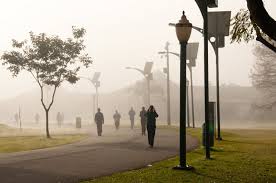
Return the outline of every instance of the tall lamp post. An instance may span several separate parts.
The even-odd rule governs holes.
[[[225,47],[225,36],[229,36],[229,29],[230,25],[231,11],[218,11],[214,12],[208,12],[208,16],[209,20],[208,25],[209,30],[208,33],[208,37],[215,52],[216,58],[216,82],[217,110],[217,126],[218,134],[217,138],[218,140],[222,140],[220,129],[220,100],[219,79],[219,48],[221,48]],[[212,38],[214,38],[213,42]]]
[[[187,43],[190,37],[192,29],[192,25],[187,19],[184,13],[184,11],[180,21],[175,26],[176,30],[176,34],[181,46],[180,53],[180,164],[176,167],[173,169],[186,170],[190,170],[193,168],[186,164],[186,51]]]
[[[188,43],[187,46],[187,60],[189,60],[189,63],[187,63],[190,73],[191,85],[191,96],[192,110],[193,128],[195,127],[194,116],[194,104],[193,87],[192,68],[196,66],[196,62],[195,61],[197,57],[199,43]],[[161,51],[157,53],[159,54],[166,57],[167,59],[167,67],[163,69],[163,71],[166,75],[167,73],[167,118],[168,124],[169,126],[171,122],[170,103],[170,72],[169,55],[174,55],[178,57],[180,57],[180,55],[179,53],[171,52],[169,49],[169,42],[167,42],[165,47],[165,51]]]
[[[193,73],[192,68],[196,66],[196,62],[197,56],[198,51],[199,43],[195,42],[196,43],[188,43],[187,48],[187,60],[189,60],[189,63],[187,65],[189,69],[190,73],[191,90],[191,102],[192,108],[191,106],[192,112],[192,116],[193,128],[195,128],[194,105],[194,98],[193,81]]]
[[[146,62],[144,68],[144,70],[138,68],[132,67],[126,67],[126,69],[130,69],[135,70],[142,74],[145,78],[147,83],[147,104],[149,107],[150,103],[150,81],[153,80],[153,75],[151,71],[153,66],[153,62]]]
[[[209,75],[208,68],[209,70],[208,55],[208,7],[210,8],[214,8],[218,6],[218,4],[217,0],[195,0],[202,14],[204,23],[203,22],[204,47],[204,90],[205,100],[204,104],[205,108],[205,123],[206,129],[205,127],[206,140],[205,153],[206,159],[210,159],[210,142],[209,119]]]
[[[100,87],[100,83],[99,78],[101,74],[100,72],[95,72],[93,78],[84,77],[80,77],[87,80],[91,82],[91,84],[95,87],[96,95],[97,96],[93,96],[93,114],[95,111],[95,97],[96,99],[96,108],[100,107],[99,106],[99,99],[98,88]]]

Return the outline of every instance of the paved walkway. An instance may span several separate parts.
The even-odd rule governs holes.
[[[144,167],[151,163],[169,158],[178,154],[178,150],[179,138],[178,134],[175,130],[161,129],[157,129],[155,145],[153,149],[148,148],[147,141],[147,137],[142,137],[138,129],[132,131],[125,128],[118,131],[108,128],[105,132],[102,137],[97,137],[93,131],[87,140],[73,144],[52,148],[17,153],[5,154],[0,154],[0,182],[7,183],[72,183],[87,179],[111,174],[117,172],[140,168]],[[188,135],[187,140],[187,149],[190,150],[197,146],[198,141]]]

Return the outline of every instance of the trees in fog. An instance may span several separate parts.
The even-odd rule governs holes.
[[[40,96],[41,103],[45,112],[46,124],[46,132],[47,138],[50,138],[49,127],[49,112],[54,102],[57,89],[62,83],[66,81],[72,84],[76,83],[79,80],[78,73],[81,67],[87,67],[91,65],[92,61],[88,54],[84,52],[85,48],[84,41],[84,36],[86,32],[84,28],[79,29],[72,26],[72,31],[73,37],[63,40],[57,36],[49,36],[44,33],[36,34],[30,31],[30,39],[21,42],[14,40],[12,42],[13,50],[5,52],[2,56],[3,65],[6,65],[8,70],[16,77],[22,71],[26,71],[30,73],[40,88],[41,98]],[[52,90],[51,96],[49,102],[45,100],[45,89],[47,86],[51,86]]]
[[[276,53],[267,48],[262,45],[256,45],[254,49],[254,54],[256,57],[256,61],[253,68],[251,72],[251,77],[253,86],[259,90],[263,96],[262,101],[262,102],[255,107],[258,107],[266,109],[271,109],[274,104],[275,106],[276,102]]]
[[[243,40],[247,42],[255,38],[256,38],[256,40],[260,42],[273,51],[276,52],[276,22],[269,14],[264,6],[263,1],[261,0],[247,0],[247,4],[248,10],[240,10],[232,20],[232,25],[231,38],[232,42],[240,42]]]

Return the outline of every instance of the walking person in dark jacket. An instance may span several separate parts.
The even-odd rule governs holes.
[[[156,129],[156,119],[158,116],[157,112],[156,112],[154,107],[152,104],[147,111],[146,115],[147,119],[147,124],[148,138],[148,142],[150,146],[150,148],[153,148],[154,142],[155,133]]]
[[[142,110],[140,112],[141,124],[142,132],[142,136],[146,135],[146,126],[147,122],[146,113],[145,107],[142,107]]]
[[[128,114],[129,114],[130,119],[131,123],[131,129],[135,128],[134,127],[134,122],[135,114],[136,114],[132,106],[131,108]]]
[[[102,126],[104,123],[104,116],[102,112],[99,111],[101,111],[99,107],[98,110],[98,111],[95,115],[95,120],[94,118],[96,125],[97,123],[97,130],[98,136],[102,136]]]
[[[118,114],[118,112],[116,109],[114,116],[113,114],[113,118],[115,123],[116,130],[118,130],[120,125],[120,120],[121,116],[119,112]]]

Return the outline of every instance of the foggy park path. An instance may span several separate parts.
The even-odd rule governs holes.
[[[177,130],[167,129],[157,129],[155,148],[152,149],[148,148],[147,140],[147,136],[141,136],[140,129],[131,130],[127,128],[123,128],[116,132],[113,126],[111,127],[104,127],[104,132],[102,137],[96,137],[94,126],[88,138],[80,142],[68,145],[57,147],[32,151],[6,154],[0,154],[0,182],[7,183],[32,183],[36,182],[43,183],[71,183],[106,175],[118,172],[145,167],[149,164],[172,157],[178,154],[179,137]],[[198,143],[197,139],[187,136],[187,148],[190,150],[196,147]]]

